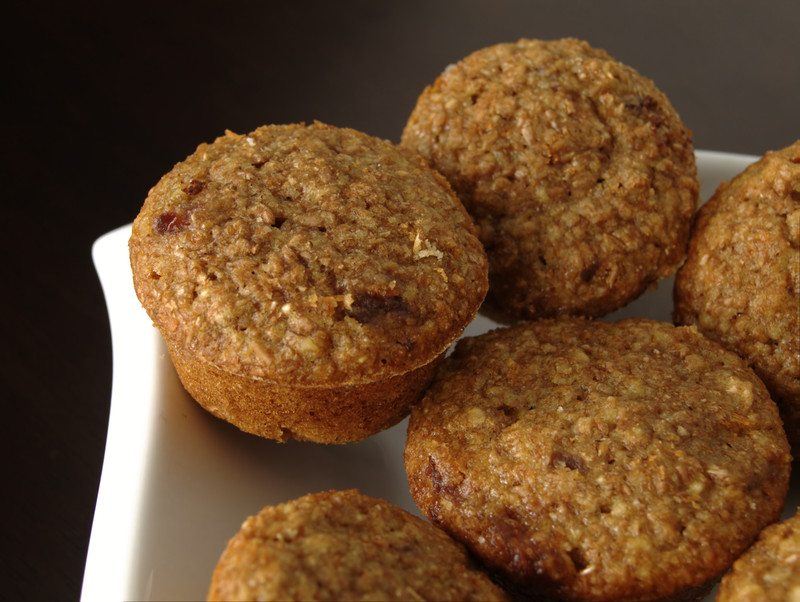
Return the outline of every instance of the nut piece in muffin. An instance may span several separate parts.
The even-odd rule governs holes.
[[[720,186],[712,198],[700,210],[693,226],[687,260],[677,275],[674,292],[675,302],[674,318],[677,324],[693,324],[705,334],[743,357],[763,380],[781,410],[788,437],[796,456],[800,451],[800,140],[787,148],[769,153],[731,181]]]
[[[762,532],[758,540],[733,566],[732,570],[723,578],[717,599],[718,602],[761,602],[767,600],[778,602],[800,602],[800,514],[767,528]]]
[[[272,439],[296,438],[324,442],[343,442],[364,438],[401,420],[428,382],[439,359],[477,312],[487,290],[487,260],[470,218],[445,180],[411,152],[360,132],[318,124],[262,127],[247,135],[228,134],[204,145],[164,176],[149,194],[133,226],[130,251],[136,293],[163,336],[181,380],[188,392],[207,410],[246,431]]]
[[[208,596],[209,600],[241,601],[254,600],[391,600],[474,601],[507,600],[504,592],[473,566],[465,549],[434,526],[385,501],[366,496],[354,490],[311,494],[283,504],[265,508],[258,514],[247,519],[224,551],[214,572]]]
[[[689,597],[703,591],[750,545],[762,528],[779,517],[787,489],[791,458],[777,408],[753,371],[738,357],[689,328],[646,320],[627,320],[612,324],[572,318],[525,323],[461,341],[452,356],[445,360],[423,400],[412,411],[404,460],[412,494],[422,512],[460,541],[513,588],[523,594],[571,600],[659,600]]]
[[[448,67],[419,98],[402,135],[402,144],[420,153],[449,180],[476,223],[490,262],[489,302],[505,316],[527,318],[563,315],[602,316],[629,303],[659,279],[672,274],[683,260],[698,190],[691,135],[664,94],[649,80],[602,51],[574,38],[550,41],[524,40],[485,48]]]

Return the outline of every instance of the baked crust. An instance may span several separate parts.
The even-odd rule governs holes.
[[[522,593],[571,600],[659,600],[692,597],[716,578],[747,548],[762,528],[778,518],[786,495],[791,457],[778,413],[763,384],[742,360],[692,329],[646,320],[627,320],[612,324],[574,319],[529,322],[460,341],[454,353],[444,361],[424,399],[412,410],[404,459],[411,492],[420,509]]]
[[[319,125],[264,126],[245,136],[228,133],[211,144],[201,144],[195,153],[174,167],[151,191],[134,223],[130,245],[136,292],[163,335],[228,372],[270,380],[282,384],[356,384],[403,373],[427,363],[443,352],[472,318],[486,293],[486,258],[469,217],[445,181],[416,156],[385,141],[352,130]]]
[[[326,386],[284,386],[225,372],[174,345],[168,344],[169,353],[182,384],[192,397],[207,411],[249,433],[278,441],[292,439],[334,444],[358,441],[392,426],[404,418],[429,384],[443,355],[426,364],[407,373],[368,383]]]
[[[384,501],[366,496],[354,490],[317,493],[264,509],[258,514],[247,519],[240,530],[229,543],[213,573],[208,600],[374,600],[499,601],[507,599],[504,592],[473,566],[464,548],[432,525]]]
[[[761,602],[767,600],[793,602],[800,601],[800,514],[767,528],[761,534],[757,542],[740,558],[735,563],[732,569],[723,579],[720,586],[717,602]]]
[[[743,357],[766,384],[781,410],[788,436],[796,455],[800,452],[800,140],[785,149],[769,153],[731,181],[720,186],[711,199],[699,211],[693,227],[687,260],[677,275],[674,292],[675,304],[674,316],[676,324],[694,324],[705,334]]]
[[[572,39],[548,41],[526,40],[481,49],[445,70],[434,83],[422,92],[403,132],[401,144],[420,153],[449,180],[476,223],[490,259],[490,302],[509,316],[527,318],[565,314],[599,316],[626,305],[659,279],[674,273],[685,255],[691,218],[697,203],[698,186],[691,136],[665,95],[648,79],[587,43]]]

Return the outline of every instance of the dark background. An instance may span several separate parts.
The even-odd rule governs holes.
[[[588,2],[486,2],[159,3],[112,6],[18,4],[3,13],[2,58],[2,213],[0,217],[2,304],[0,373],[5,394],[2,411],[3,593],[13,599],[75,599],[79,594],[104,447],[111,379],[110,343],[105,307],[90,259],[90,243],[104,232],[132,220],[151,185],[176,162],[227,128],[244,133],[262,124],[318,119],[396,140],[420,90],[448,64],[485,45],[524,37],[581,36],[656,80],[694,132],[696,147],[757,154],[787,145],[800,136],[800,6],[799,2],[661,1]]]

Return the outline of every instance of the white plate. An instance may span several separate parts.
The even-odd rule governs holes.
[[[213,567],[226,543],[247,516],[266,506],[325,489],[354,487],[417,513],[409,493],[402,462],[406,422],[357,444],[329,446],[295,442],[280,444],[248,435],[204,412],[182,389],[159,336],[134,295],[128,257],[129,225],[100,236],[93,246],[92,255],[106,299],[110,319],[113,353],[113,380],[107,442],[82,591],[83,602],[123,600],[204,600]],[[721,181],[732,177],[757,158],[749,156],[697,151],[702,198],[706,200]],[[670,321],[672,278],[608,318],[640,316]],[[480,334],[496,324],[481,315],[466,329],[466,335]],[[798,485],[795,481],[787,512],[798,506]]]

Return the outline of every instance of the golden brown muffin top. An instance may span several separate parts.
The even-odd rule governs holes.
[[[474,315],[486,292],[486,259],[470,219],[445,181],[418,157],[389,143],[352,130],[318,124],[310,125],[264,126],[247,135],[228,133],[211,144],[201,144],[195,152],[165,175],[149,194],[134,224],[130,245],[134,279],[139,298],[164,335],[224,371],[290,384],[327,385],[373,381],[421,366],[442,352]]]
[[[732,571],[722,579],[717,602],[754,602],[771,601],[800,602],[800,514],[770,527],[762,532],[756,544],[734,564]]]
[[[434,83],[423,91],[403,133],[402,144],[420,153],[450,181],[476,223],[490,259],[491,298],[509,313],[534,317],[566,313],[599,316],[627,303],[658,278],[671,274],[684,258],[691,216],[695,208],[698,188],[691,136],[666,97],[648,79],[585,42],[573,39],[549,41],[525,40],[483,48],[446,69]]]
[[[464,548],[434,526],[384,501],[365,496],[354,490],[311,494],[287,503],[265,508],[258,514],[247,519],[225,550],[214,573],[208,599],[229,601],[246,600],[332,600],[475,601],[506,600],[505,594],[488,577],[473,567]]]
[[[796,444],[800,445],[800,140],[785,149],[769,153],[731,181],[720,186],[710,201],[701,208],[693,228],[688,259],[677,275],[675,293],[675,321],[682,324],[695,324],[704,333],[745,357],[781,403]]]
[[[422,511],[522,589],[574,600],[653,599],[698,587],[724,571],[764,527],[779,516],[788,485],[790,457],[778,413],[762,383],[741,359],[691,329],[647,320],[627,320],[612,324],[572,319],[521,324],[462,341],[444,363],[423,401],[412,411],[405,456],[411,491]]]

